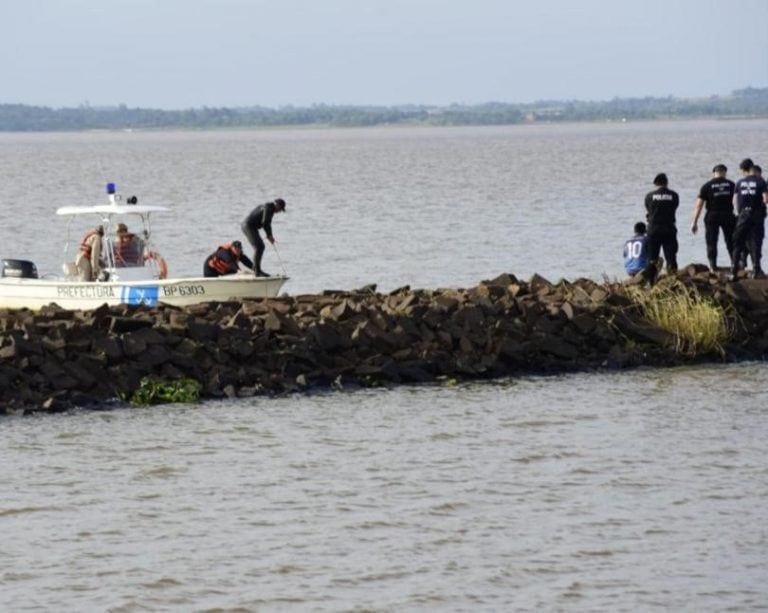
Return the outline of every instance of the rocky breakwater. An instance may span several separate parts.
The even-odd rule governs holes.
[[[103,307],[90,311],[67,311],[52,305],[37,311],[0,311],[0,405],[5,411],[60,410],[75,406],[103,406],[112,400],[129,398],[147,375],[166,382],[188,377],[202,383],[202,398],[240,397],[316,389],[552,373],[590,369],[679,364],[692,360],[762,358],[768,350],[768,284],[763,281],[728,282],[692,265],[680,274],[681,280],[725,307],[735,331],[724,352],[688,357],[675,351],[674,335],[648,323],[621,283],[600,283],[584,279],[552,283],[537,275],[525,282],[508,273],[466,289],[412,290],[406,287],[382,295],[374,287],[242,302],[206,303],[183,309],[172,307]]]

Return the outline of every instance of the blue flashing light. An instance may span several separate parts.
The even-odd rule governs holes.
[[[115,183],[109,182],[106,186],[106,190],[108,195],[111,195],[116,193],[116,187]]]

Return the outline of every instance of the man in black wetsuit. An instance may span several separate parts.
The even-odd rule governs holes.
[[[710,270],[716,273],[717,263],[717,250],[720,230],[721,228],[730,259],[733,252],[732,236],[735,225],[735,218],[733,210],[733,197],[735,186],[733,182],[726,178],[727,168],[724,164],[718,164],[713,169],[713,178],[702,186],[696,201],[691,229],[692,234],[696,234],[698,229],[698,221],[703,207],[707,208],[704,218],[706,248]]]
[[[265,250],[265,245],[258,231],[263,229],[268,240],[273,244],[275,243],[271,226],[272,218],[276,212],[284,212],[286,207],[285,201],[281,198],[278,198],[273,201],[255,207],[244,220],[241,226],[243,232],[255,250],[254,261],[254,269],[256,276],[266,277],[270,276],[261,269],[261,260]]]
[[[675,213],[679,205],[679,195],[667,187],[668,179],[665,173],[659,173],[654,179],[655,190],[647,194],[645,198],[645,207],[647,212],[648,230],[648,253],[649,263],[643,276],[653,283],[660,268],[659,256],[662,248],[666,261],[667,273],[674,274],[677,270],[677,257],[678,245]]]
[[[764,223],[768,201],[768,187],[763,179],[754,172],[754,164],[751,159],[747,158],[741,162],[740,167],[743,177],[736,182],[733,200],[737,213],[736,226],[733,233],[732,280],[737,280],[742,257],[748,246],[753,265],[752,278],[765,278],[761,265],[762,245],[764,237]]]

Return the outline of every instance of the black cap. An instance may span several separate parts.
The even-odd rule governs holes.
[[[281,207],[281,210],[285,211],[286,209],[286,205],[285,201],[281,198],[278,198],[274,200],[274,204]]]
[[[668,179],[666,174],[664,173],[660,173],[655,176],[655,177],[653,181],[653,184],[659,186],[666,186],[668,183]]]
[[[727,171],[727,167],[723,164],[718,164],[713,167],[712,172],[715,173],[726,173]]]

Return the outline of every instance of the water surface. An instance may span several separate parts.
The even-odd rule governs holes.
[[[764,394],[768,376],[762,363],[714,367],[524,379],[457,386],[430,386],[183,406],[5,419],[0,457],[5,473],[1,511],[0,601],[6,610],[466,610],[758,610],[767,603],[768,480]],[[712,388],[713,380],[730,384]]]
[[[0,420],[0,609],[11,611],[303,610],[450,611],[639,611],[764,610],[768,601],[768,462],[765,400],[768,372],[761,362],[689,368],[522,378],[455,386],[443,384],[111,411],[83,411]],[[63,224],[52,213],[59,205],[103,202],[107,180],[142,202],[170,204],[175,212],[155,220],[172,273],[195,275],[216,244],[239,237],[239,223],[250,207],[278,195],[288,200],[288,212],[274,221],[279,252],[267,251],[266,270],[288,270],[290,294],[379,283],[380,288],[467,286],[508,271],[526,279],[536,271],[552,279],[621,277],[621,245],[643,213],[642,201],[656,172],[665,171],[680,196],[681,262],[705,260],[704,241],[686,234],[695,196],[715,162],[734,168],[746,154],[768,167],[768,121],[707,122],[507,127],[503,128],[302,130],[219,132],[112,132],[77,134],[0,134],[0,179],[4,220],[0,227],[1,256],[33,259],[43,272],[59,270]]]

